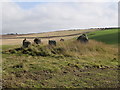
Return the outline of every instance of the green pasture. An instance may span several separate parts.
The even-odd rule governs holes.
[[[109,29],[111,30],[107,29],[109,30],[101,30],[89,33],[88,36],[91,40],[92,39],[102,42],[103,42],[107,44],[116,44],[120,43],[120,40],[118,40],[118,35],[120,35],[120,29]]]

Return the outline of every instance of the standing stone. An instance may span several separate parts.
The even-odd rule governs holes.
[[[64,41],[65,40],[61,38],[60,41]]]
[[[49,45],[56,46],[56,41],[54,40],[49,40],[48,44],[49,42]]]
[[[41,43],[41,39],[37,38],[35,38],[34,41],[35,44],[40,44]]]
[[[26,48],[30,46],[31,44],[31,42],[27,41],[26,38],[23,40],[23,47]]]
[[[80,41],[82,43],[87,43],[88,42],[88,38],[86,34],[83,34],[77,38],[77,41]]]

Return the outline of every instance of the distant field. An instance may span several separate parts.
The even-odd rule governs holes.
[[[103,30],[92,32],[88,34],[89,38],[92,39],[103,42],[107,44],[116,44],[120,43],[120,39],[118,42],[118,32],[120,35],[120,28],[119,30],[117,29],[111,29],[109,30]]]
[[[54,36],[58,36],[69,35],[78,33],[82,33],[86,32],[95,31],[95,29],[91,29],[87,30],[72,30],[58,31],[52,32],[42,33],[32,34],[28,35],[16,36],[19,37],[45,37]]]
[[[96,30],[92,29],[90,30],[75,30],[61,31],[51,32],[43,33],[33,34],[19,35],[4,35],[3,38],[9,38],[7,39],[2,39],[2,43],[0,44],[5,45],[20,45],[21,44],[23,39],[26,37],[28,37],[27,40],[31,41],[33,43],[34,36],[35,37],[44,37],[41,39],[44,44],[47,44],[48,42],[48,40],[52,39],[53,40],[57,40],[58,41],[62,38],[66,40],[71,39],[80,35],[80,33],[89,32],[94,31]],[[49,37],[51,38],[46,38]],[[54,37],[55,36],[57,37]],[[29,39],[30,38],[32,39]]]
[[[26,37],[29,37],[33,39],[29,39],[30,38],[26,39],[30,41],[33,43],[33,40],[34,38],[31,37],[51,37],[49,38],[42,38],[42,42],[45,44],[49,43],[48,42],[48,40],[54,40],[58,41],[62,38],[66,40],[78,37],[80,34],[78,33],[91,32],[87,34],[89,38],[89,39],[93,39],[99,41],[109,44],[115,44],[120,43],[120,39],[118,42],[118,33],[120,33],[120,32],[117,31],[120,31],[120,30],[116,29],[111,29],[109,30],[96,30],[98,31],[94,30],[81,30],[65,31],[58,31],[54,32],[42,33],[35,34],[23,35],[13,35],[3,36],[3,38],[13,38],[11,39],[3,39],[1,44],[4,45],[18,45],[22,44],[22,40]],[[74,35],[75,34],[77,35]],[[54,37],[55,36],[57,37]],[[65,37],[62,37],[63,36]]]

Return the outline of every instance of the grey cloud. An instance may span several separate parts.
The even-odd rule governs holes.
[[[90,2],[92,3],[46,3],[38,5],[35,7],[31,9],[27,10],[25,10],[21,8],[15,3],[4,3],[3,10],[3,18],[2,16],[3,22],[3,33],[12,33],[10,32],[19,33],[38,32],[42,32],[47,31],[64,29],[77,28],[81,28],[98,27],[113,26],[117,26],[117,3],[113,3],[115,4],[109,3],[95,3]],[[111,5],[114,7],[112,8],[108,7]]]

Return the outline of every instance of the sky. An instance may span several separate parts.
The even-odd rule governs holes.
[[[66,1],[68,0],[63,0],[60,2],[53,0],[53,2],[48,2],[48,0],[45,3],[45,0],[40,2],[36,1],[37,2],[30,2],[24,0],[24,2],[19,1],[19,2],[8,0],[5,1],[7,2],[2,2],[2,9],[0,8],[2,10],[2,14],[0,14],[0,21],[2,18],[2,32],[3,34],[10,33],[20,33],[18,34],[27,33],[36,33],[54,31],[60,30],[75,29],[84,29],[98,27],[117,27],[118,25],[118,4],[117,0],[114,1],[114,0],[108,2],[108,0],[105,3],[105,0],[103,1],[98,0],[98,2],[94,0],[91,2],[89,0],[82,2],[78,2],[78,0],[72,1],[74,0]]]

